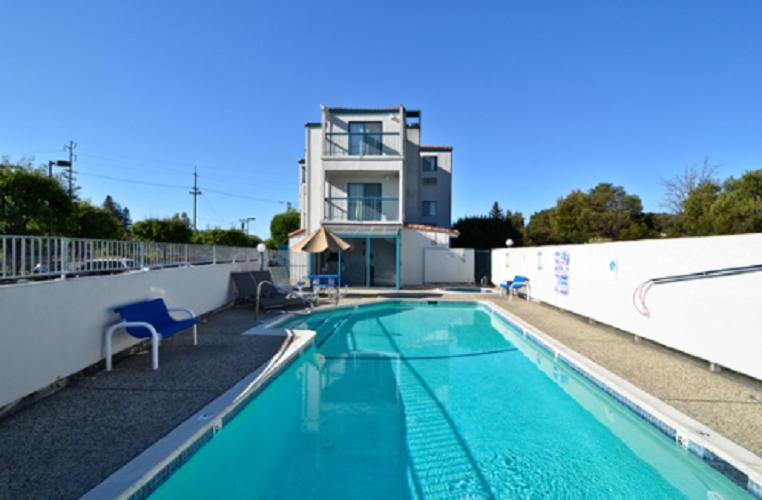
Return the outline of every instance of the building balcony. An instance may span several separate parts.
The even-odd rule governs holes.
[[[402,149],[401,132],[325,132],[324,137],[323,157],[333,159],[400,159],[403,154]]]
[[[400,201],[398,197],[326,197],[324,207],[324,222],[351,222],[370,223],[387,222],[400,223]]]

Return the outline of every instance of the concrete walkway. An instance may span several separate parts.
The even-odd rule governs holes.
[[[224,310],[205,319],[199,329],[199,346],[193,346],[191,334],[184,332],[164,342],[160,350],[160,370],[150,370],[150,352],[128,357],[116,363],[112,372],[101,371],[84,378],[0,421],[0,499],[23,498],[77,498],[86,492],[273,356],[285,341],[285,337],[239,335],[256,323],[251,307]]]
[[[490,301],[500,306],[574,350],[684,413],[703,423],[756,454],[762,457],[762,381],[727,371],[716,373],[710,371],[708,363],[644,340],[635,341],[634,336],[604,325],[592,324],[585,319],[552,307],[517,299],[510,300],[506,297],[491,297]]]

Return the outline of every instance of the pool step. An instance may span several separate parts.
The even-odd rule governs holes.
[[[406,420],[406,441],[411,464],[411,474],[416,487],[424,498],[457,498],[471,497],[488,498],[492,496],[480,472],[464,442],[443,408],[412,365],[404,363],[400,371],[399,387]]]

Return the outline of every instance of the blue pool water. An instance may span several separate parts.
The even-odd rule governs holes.
[[[288,320],[285,326],[318,330],[314,346],[284,371],[154,493],[154,498],[499,498],[743,498],[743,490],[685,451],[578,375],[555,362],[499,315],[481,305],[470,303],[387,302],[379,304],[320,312]]]

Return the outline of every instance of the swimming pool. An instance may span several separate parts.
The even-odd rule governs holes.
[[[683,449],[574,371],[564,366],[489,307],[473,303],[399,301],[317,312],[309,316],[287,319],[282,327],[316,329],[315,345],[275,379],[178,470],[152,495],[156,498],[453,498],[527,497],[608,498],[734,498],[746,495],[742,489]]]

